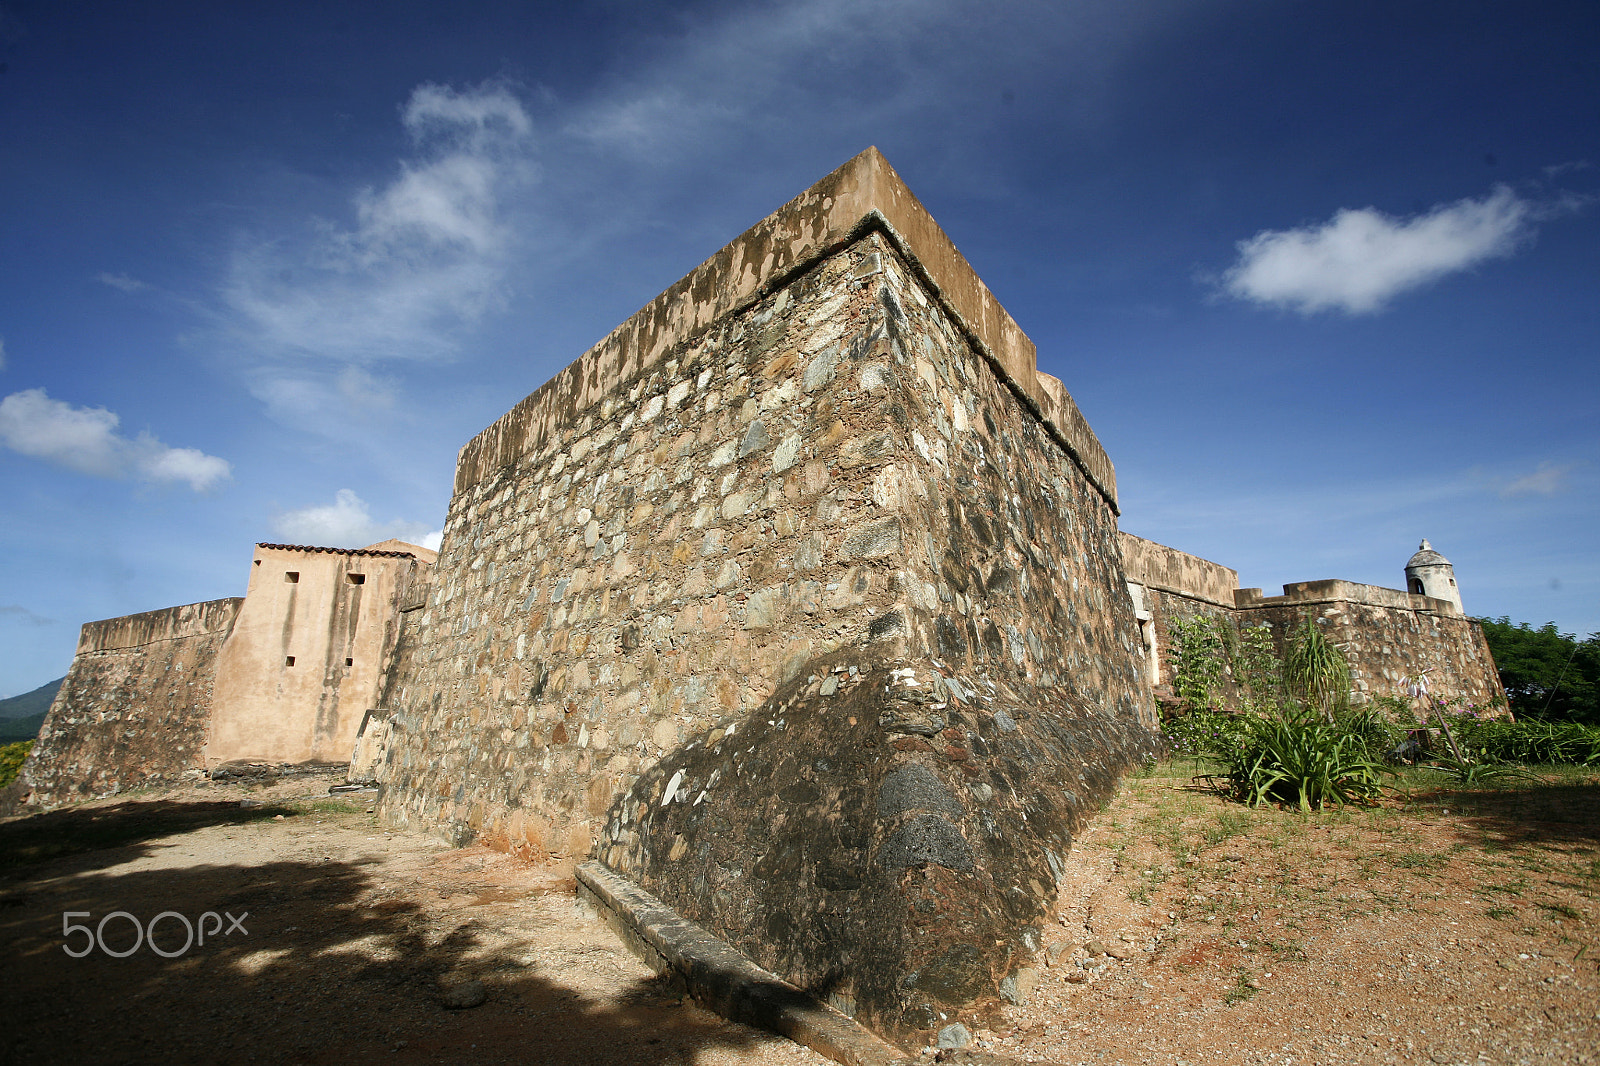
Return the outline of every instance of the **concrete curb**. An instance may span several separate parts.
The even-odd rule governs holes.
[[[695,1000],[726,1018],[778,1033],[846,1066],[897,1066],[913,1061],[904,1052],[775,975],[754,964],[743,955],[600,862],[591,860],[578,866],[576,873],[580,896],[592,904],[635,953],[659,972],[671,972],[682,980]]]

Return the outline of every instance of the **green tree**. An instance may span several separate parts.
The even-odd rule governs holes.
[[[1512,624],[1507,615],[1497,619],[1479,619],[1514,714],[1600,724],[1600,632],[1580,641],[1573,634],[1562,634],[1552,621],[1536,629],[1527,623]]]
[[[0,789],[8,786],[16,779],[34,743],[32,740],[28,740],[0,746]]]

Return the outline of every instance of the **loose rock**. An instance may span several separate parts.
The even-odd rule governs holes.
[[[486,989],[481,981],[473,979],[458,983],[445,989],[442,998],[442,1005],[448,1009],[456,1010],[473,1008],[482,1005],[487,999]]]

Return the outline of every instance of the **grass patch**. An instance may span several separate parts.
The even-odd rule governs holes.
[[[1401,869],[1422,870],[1436,869],[1447,864],[1448,858],[1443,855],[1418,851],[1410,851],[1393,857],[1393,864]]]
[[[1223,811],[1218,814],[1214,822],[1202,830],[1202,840],[1206,846],[1214,846],[1247,833],[1250,827],[1251,819],[1244,813],[1232,811]]]
[[[1237,973],[1235,984],[1223,994],[1223,1005],[1230,1007],[1253,998],[1259,991],[1259,987],[1247,971],[1240,969]]]

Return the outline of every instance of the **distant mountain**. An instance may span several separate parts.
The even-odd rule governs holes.
[[[0,720],[26,718],[41,715],[48,710],[59,688],[64,681],[64,677],[47,683],[29,692],[16,696],[0,700]]]
[[[42,711],[36,714],[21,718],[0,719],[0,745],[8,744],[21,740],[30,740],[35,739],[42,725],[46,712]]]

